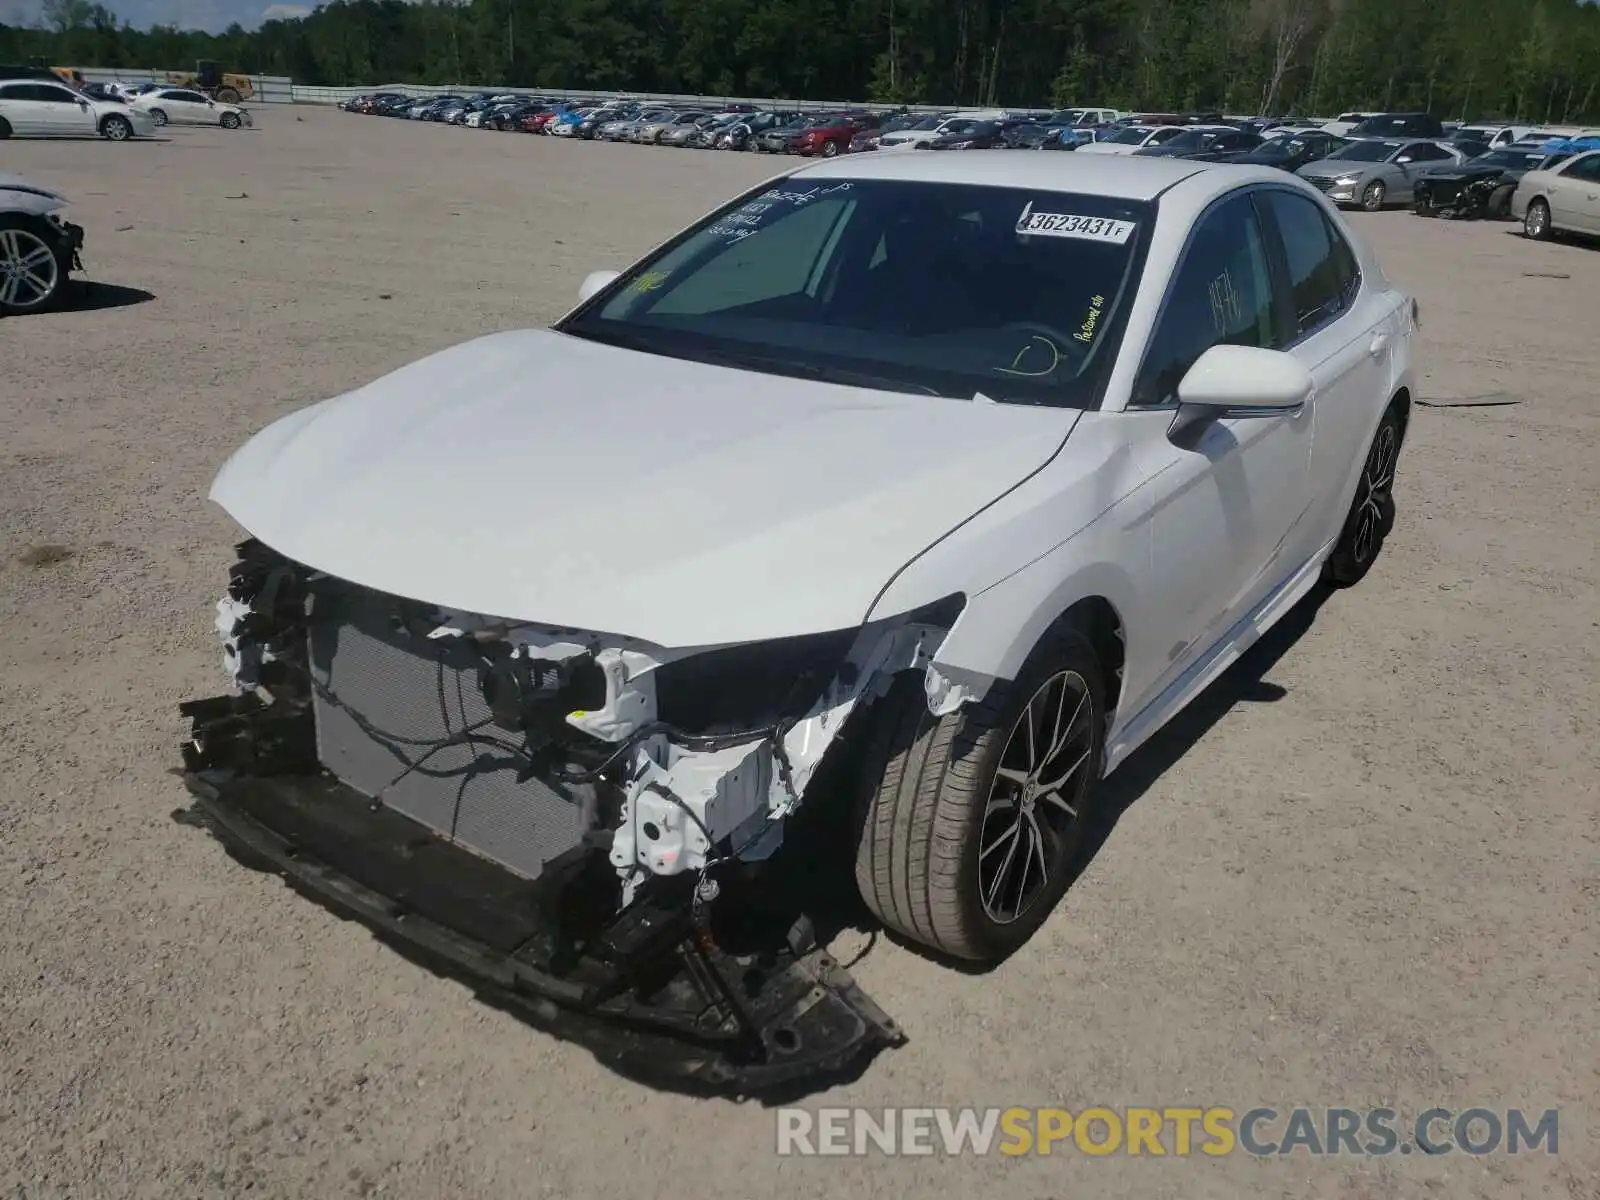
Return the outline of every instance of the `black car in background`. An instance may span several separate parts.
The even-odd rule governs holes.
[[[1327,158],[1349,143],[1351,139],[1320,131],[1311,131],[1302,133],[1284,134],[1262,141],[1252,149],[1245,151],[1208,151],[1192,156],[1195,160],[1273,166],[1292,173],[1308,163]]]
[[[1134,152],[1136,156],[1188,158],[1208,153],[1247,152],[1259,146],[1263,139],[1258,134],[1231,128],[1200,127],[1180,133],[1161,144],[1144,147]]]
[[[1005,134],[1004,141],[1008,148],[1037,150],[1044,149],[1051,141],[1058,141],[1062,132],[1062,127],[1039,122],[1025,121],[1012,126]]]
[[[1511,198],[1521,177],[1531,171],[1550,169],[1571,156],[1570,152],[1547,153],[1540,147],[1513,147],[1491,150],[1461,165],[1444,167],[1431,171],[1414,185],[1414,210],[1418,215],[1468,219],[1478,218],[1505,219],[1510,217]]]
[[[976,120],[958,131],[950,132],[918,145],[918,149],[939,150],[967,150],[1005,148],[1007,144],[1007,134],[1021,122],[1010,121]]]
[[[1441,139],[1446,135],[1441,119],[1423,112],[1392,112],[1372,115],[1357,123],[1349,132],[1349,136],[1356,138],[1418,138]]]

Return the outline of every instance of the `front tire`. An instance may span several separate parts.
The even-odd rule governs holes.
[[[237,114],[231,113],[223,113],[220,119],[220,123],[223,129],[234,130],[239,128],[241,124],[241,119]]]
[[[831,158],[837,156],[839,152],[839,145],[835,142],[829,141],[824,143],[821,151],[822,157]]]
[[[133,131],[131,123],[124,117],[114,114],[106,117],[102,123],[100,132],[105,139],[113,141],[124,141],[132,137]]]
[[[1372,212],[1380,211],[1386,204],[1386,186],[1380,181],[1375,180],[1364,189],[1361,198],[1361,206],[1365,211]]]
[[[1370,445],[1352,506],[1324,571],[1325,580],[1341,587],[1351,586],[1361,581],[1370,569],[1395,521],[1396,509],[1392,491],[1398,455],[1404,437],[1400,411],[1392,404],[1384,415]]]
[[[1063,626],[1045,637],[1013,681],[996,685],[987,697],[940,718],[929,713],[918,675],[905,676],[885,699],[864,762],[863,793],[856,822],[856,881],[863,900],[885,926],[938,952],[979,962],[998,962],[1024,944],[1052,911],[1070,883],[1070,867],[1093,821],[1093,792],[1102,759],[1105,695],[1102,668],[1085,636]]]
[[[1515,184],[1508,184],[1497,187],[1491,195],[1486,205],[1486,213],[1489,218],[1497,220],[1506,220],[1510,215],[1510,207],[1515,188]]]
[[[1550,211],[1547,203],[1540,198],[1528,204],[1524,219],[1524,233],[1530,240],[1545,241],[1551,239],[1552,229]]]
[[[0,213],[0,315],[17,315],[48,310],[59,302],[66,288],[71,263],[70,252],[64,253],[50,226],[40,218],[18,213]]]

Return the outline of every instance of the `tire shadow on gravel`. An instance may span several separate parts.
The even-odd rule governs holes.
[[[84,312],[101,311],[130,307],[158,299],[153,293],[142,289],[115,284],[92,281],[84,281],[79,283],[75,291],[65,299],[61,306],[61,311],[72,312]]]

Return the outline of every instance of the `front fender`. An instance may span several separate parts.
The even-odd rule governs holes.
[[[909,563],[882,593],[872,611],[873,618],[908,611],[932,597],[962,592],[969,601],[932,660],[939,673],[969,696],[980,695],[996,680],[1013,678],[1048,627],[1073,603],[1096,595],[1106,600],[1127,621],[1136,609],[1135,575],[1148,566],[1151,551],[1148,523],[1126,527],[1118,515],[1120,503],[1142,480],[1119,413],[1088,412],[1080,414],[1058,454],[1033,476]]]

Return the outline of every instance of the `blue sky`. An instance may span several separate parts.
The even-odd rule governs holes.
[[[157,24],[173,23],[182,28],[196,28],[219,32],[235,21],[248,28],[258,25],[266,18],[306,15],[310,10],[310,3],[298,4],[289,0],[123,0],[107,0],[107,6],[119,17],[142,29]],[[0,24],[28,25],[36,22],[40,9],[39,0],[0,0]]]

